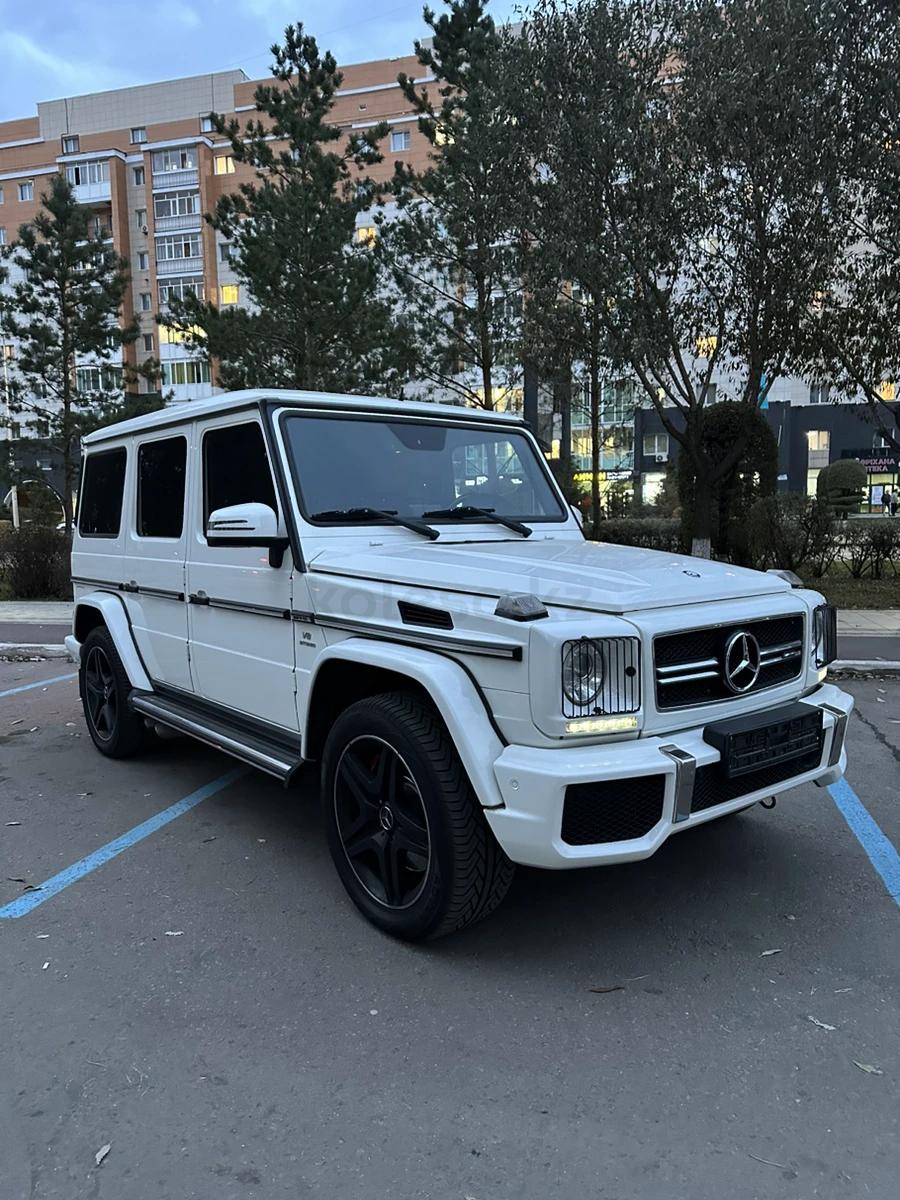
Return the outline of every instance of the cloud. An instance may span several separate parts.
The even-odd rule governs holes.
[[[0,44],[0,73],[8,83],[14,82],[17,77],[29,79],[29,92],[33,92],[35,79],[42,80],[46,75],[46,83],[42,83],[43,98],[53,98],[66,94],[75,94],[128,85],[134,81],[118,68],[83,60],[79,62],[37,44],[26,34],[13,31],[6,33]]]

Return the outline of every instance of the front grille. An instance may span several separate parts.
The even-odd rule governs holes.
[[[571,785],[566,789],[562,822],[562,840],[569,845],[585,845],[623,841],[642,837],[654,827],[662,816],[665,785],[665,775],[653,776]]]
[[[817,747],[802,756],[773,764],[733,778],[728,778],[720,763],[706,765],[697,768],[692,798],[691,812],[695,813],[761,790],[777,789],[777,785],[814,769],[821,763],[823,735],[820,733]]]
[[[738,695],[755,693],[798,677],[803,663],[804,621],[801,613],[751,622],[704,628],[656,637],[654,644],[657,708],[668,710],[734,698]],[[760,644],[761,666],[757,680],[747,692],[734,693],[727,685],[724,676],[724,663],[726,647],[732,635],[743,631],[752,634]]]

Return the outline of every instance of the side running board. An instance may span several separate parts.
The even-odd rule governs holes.
[[[280,739],[242,728],[239,716],[201,712],[192,706],[152,693],[134,690],[129,697],[135,711],[152,721],[201,741],[269,774],[288,785],[303,762],[298,750]]]

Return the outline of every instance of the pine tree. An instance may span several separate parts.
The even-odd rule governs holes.
[[[217,382],[225,388],[263,386],[333,391],[395,391],[405,374],[407,339],[382,280],[381,248],[376,237],[357,237],[357,217],[377,203],[379,192],[367,171],[382,160],[378,147],[389,129],[383,124],[347,135],[330,120],[342,78],[331,53],[320,54],[316,41],[298,24],[286,28],[284,44],[272,46],[274,83],[259,86],[255,94],[256,116],[245,124],[213,114],[214,128],[230,140],[234,161],[253,168],[254,180],[221,197],[207,220],[231,242],[230,263],[239,280],[247,306],[225,308],[193,296],[173,304],[165,323],[182,330],[189,345],[205,349],[217,367]]]
[[[135,405],[160,404],[159,398],[136,398],[137,375],[152,376],[157,368],[153,362],[139,370],[121,367],[121,350],[135,341],[139,332],[137,321],[123,322],[122,310],[129,282],[126,261],[89,229],[89,210],[78,202],[71,185],[62,175],[52,175],[35,220],[20,227],[17,241],[7,249],[7,257],[14,267],[13,282],[0,301],[0,332],[15,345],[15,357],[7,363],[9,410],[33,437],[38,437],[61,460],[63,487],[62,501],[67,533],[71,532],[80,438],[92,429],[133,410]],[[99,368],[99,389],[80,387],[76,366],[89,360]]]
[[[431,145],[429,166],[421,172],[401,164],[395,173],[395,193],[401,216],[385,229],[396,282],[415,334],[420,375],[468,402],[491,410],[502,403],[504,391],[522,386],[521,344],[522,326],[521,246],[512,221],[513,178],[509,157],[517,145],[498,84],[505,36],[487,14],[485,0],[447,0],[447,11],[438,17],[427,7],[423,14],[433,33],[430,44],[415,43],[417,58],[435,82],[422,86],[402,73],[398,78],[402,91],[419,117],[419,127]]]

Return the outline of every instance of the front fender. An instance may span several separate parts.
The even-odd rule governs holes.
[[[122,598],[111,593],[100,591],[92,591],[80,596],[76,599],[73,621],[73,627],[79,648],[84,638],[79,636],[79,631],[84,623],[84,613],[99,612],[112,638],[132,687],[151,692],[152,686],[135,643],[126,609]],[[97,622],[91,618],[91,627]],[[82,622],[78,619],[82,613]]]
[[[338,660],[382,669],[403,675],[426,690],[445,723],[480,803],[487,808],[502,807],[504,803],[493,772],[493,764],[503,750],[505,744],[492,722],[492,717],[474,681],[459,663],[447,657],[418,648],[351,637],[326,648],[318,658],[307,695],[314,698],[316,678],[328,662]],[[303,722],[303,748],[309,746],[311,705],[307,704],[307,710]]]

